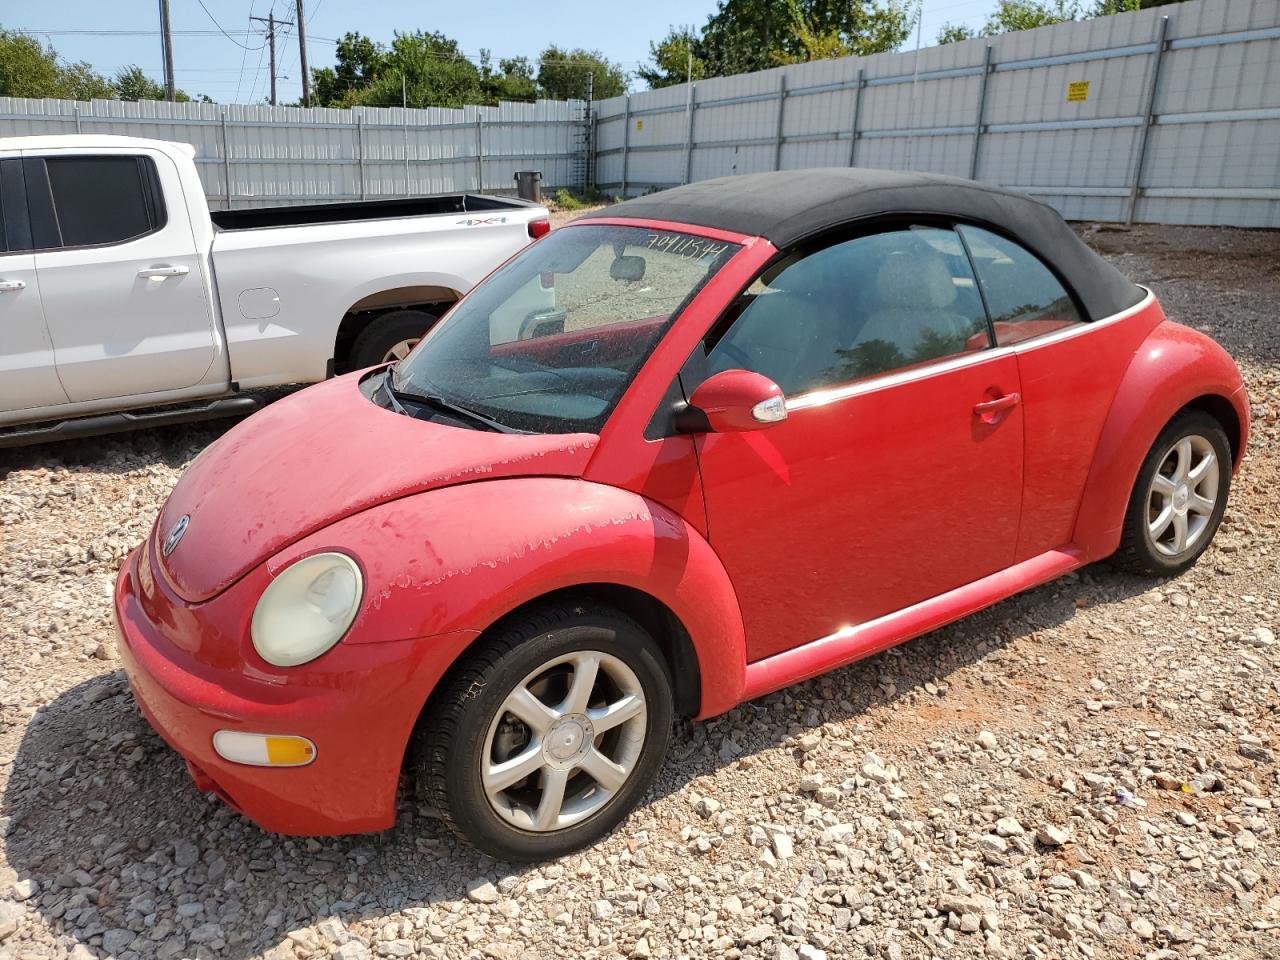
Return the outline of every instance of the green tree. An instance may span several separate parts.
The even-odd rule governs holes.
[[[791,24],[794,41],[786,47],[773,52],[774,62],[784,64],[853,56],[862,56],[895,49],[906,39],[918,13],[893,0],[884,6],[871,9],[854,5],[849,8],[847,18],[834,18],[830,10],[814,9],[798,0],[788,0]]]
[[[652,64],[638,73],[652,87],[684,82],[690,49],[694,54],[702,76],[720,76],[763,69],[780,64],[852,55],[867,55],[896,49],[907,39],[917,9],[913,0],[720,0],[718,7],[697,36],[688,30],[671,30],[663,40],[650,46]]]
[[[55,96],[60,74],[60,68],[56,54],[52,47],[43,45],[35,38],[25,34],[8,31],[0,31],[0,95],[37,98]]]
[[[542,96],[553,99],[586,99],[589,74],[593,76],[592,95],[596,101],[624,94],[627,88],[627,75],[621,66],[608,61],[600,51],[578,48],[570,50],[551,45],[546,48],[539,57],[537,83]]]
[[[1094,4],[1085,14],[1077,0],[1003,0],[981,30],[975,30],[965,25],[945,24],[936,39],[939,45],[982,36],[990,36],[1085,18],[1089,19],[1162,6],[1182,0],[1095,0]]]
[[[1091,18],[1158,7],[1182,1],[1183,0],[1096,0],[1095,4],[1088,16]]]
[[[348,32],[336,43],[336,66],[312,70],[312,88],[316,103],[323,106],[350,106],[352,98],[360,91],[370,85],[386,64],[386,49],[366,36],[353,32]]]
[[[139,66],[133,65],[119,70],[113,80],[114,98],[125,101],[156,100],[166,100],[166,87],[149,77]],[[192,99],[187,93],[181,90],[175,90],[175,98],[176,102],[186,102]],[[209,98],[202,97],[203,102],[209,102]]]
[[[937,45],[941,45],[975,38],[979,35],[978,31],[963,24],[953,24],[948,22],[943,25],[938,34],[936,41]]]
[[[63,63],[52,46],[40,43],[36,38],[19,32],[0,30],[0,95],[40,98],[58,98],[84,100],[99,98],[108,99],[115,96],[114,88],[109,80],[93,71],[90,65],[84,62]]]
[[[399,106],[403,103],[410,107],[459,107],[483,100],[480,69],[460,52],[455,41],[438,32],[429,33],[418,31],[413,33],[397,33],[379,71],[370,84],[356,96],[356,103],[368,106]]]
[[[1077,0],[1000,0],[996,10],[988,19],[982,33],[987,36],[1033,29],[1038,27],[1076,20],[1083,14]]]
[[[964,25],[945,24],[937,38],[938,45],[979,37],[988,37],[1081,19],[1084,14],[1078,0],[1001,0],[980,31]],[[1097,4],[1090,16],[1099,16],[1122,11],[1139,0],[1097,0]]]
[[[486,103],[497,103],[503,101],[531,102],[538,98],[538,90],[534,68],[527,57],[503,58],[499,60],[497,68],[493,67],[489,49],[482,49],[480,59],[481,85]]]
[[[695,81],[707,77],[707,64],[704,56],[705,50],[700,37],[689,27],[671,27],[667,36],[659,42],[650,42],[650,55],[653,65],[640,67],[636,75],[651,88],[658,88],[686,82],[690,78]]]
[[[313,89],[318,103],[325,106],[366,106],[455,107],[484,102],[481,70],[461,53],[455,41],[438,32],[417,31],[412,33],[396,33],[389,48],[359,33],[347,32],[337,44],[335,67],[313,70]]]
[[[61,66],[57,96],[62,98],[83,101],[95,99],[118,99],[114,85],[105,77],[95,72],[87,62],[77,62]]]

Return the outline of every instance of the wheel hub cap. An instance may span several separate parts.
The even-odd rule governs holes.
[[[1182,514],[1186,512],[1190,496],[1188,487],[1184,484],[1180,484],[1175,490],[1173,497],[1173,508]]]
[[[548,764],[561,768],[574,766],[585,756],[594,739],[594,731],[591,723],[585,715],[578,714],[565,717],[554,725],[549,732],[544,742],[544,753]]]

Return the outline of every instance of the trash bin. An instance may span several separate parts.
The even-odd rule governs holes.
[[[541,199],[539,186],[542,175],[540,171],[517,171],[514,175],[514,179],[517,185],[517,194],[520,199],[537,202]]]

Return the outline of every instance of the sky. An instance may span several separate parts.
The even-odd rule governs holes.
[[[701,25],[717,6],[715,0],[654,0],[620,3],[603,0],[553,0],[549,3],[508,0],[453,0],[447,3],[423,0],[305,0],[308,57],[313,68],[333,64],[335,39],[352,29],[387,43],[396,31],[439,31],[457,40],[464,54],[477,58],[482,47],[490,50],[495,58],[523,55],[535,58],[549,43],[599,50],[631,74],[649,59],[649,42],[661,39],[672,25]],[[220,102],[262,102],[270,84],[264,24],[249,20],[250,15],[295,20],[295,0],[202,0],[170,0],[176,84],[192,95],[204,93]],[[97,71],[111,76],[122,67],[136,64],[160,82],[163,76],[157,0],[54,0],[46,5],[5,0],[0,27],[40,34],[68,61],[88,61]],[[924,0],[921,34],[923,46],[930,46],[945,21],[980,26],[996,0]],[[297,38],[293,27],[281,26],[277,36],[279,101],[286,103],[301,99]],[[632,89],[643,89],[643,83],[633,79]]]

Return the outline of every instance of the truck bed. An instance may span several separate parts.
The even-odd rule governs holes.
[[[217,229],[232,231],[331,223],[452,214],[483,213],[506,209],[522,209],[537,205],[523,200],[474,194],[453,194],[383,200],[344,202],[324,202],[314,204],[249,208],[211,212],[211,218]]]

